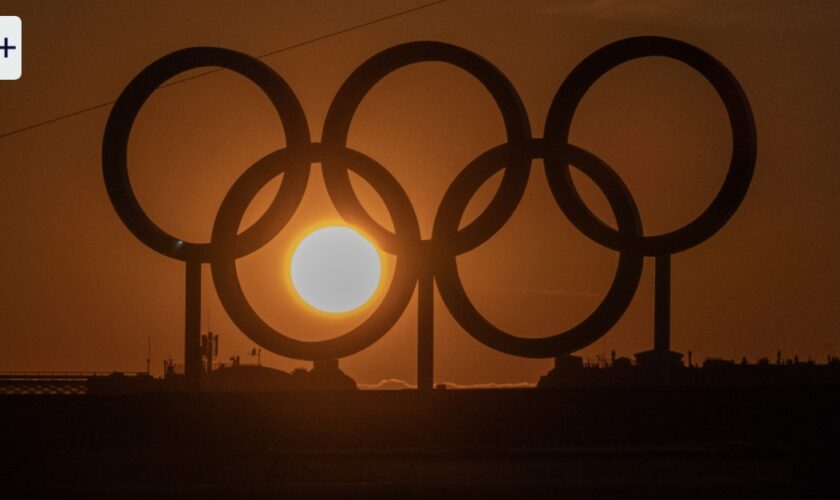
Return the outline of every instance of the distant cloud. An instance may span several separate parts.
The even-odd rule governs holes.
[[[385,379],[373,384],[357,383],[357,385],[360,389],[369,390],[392,390],[413,389],[417,386],[409,384],[403,380],[399,379],[389,378],[390,379]]]
[[[469,384],[461,384],[446,382],[442,383],[449,389],[496,389],[519,388],[532,388],[536,386],[536,383],[526,382],[504,383],[491,383]]]
[[[498,389],[521,388],[530,388],[535,387],[535,383],[527,382],[503,383],[457,384],[459,383],[441,382],[449,389]],[[388,378],[373,384],[357,383],[359,388],[365,390],[393,390],[416,389],[416,385],[412,384],[400,379],[392,378]]]

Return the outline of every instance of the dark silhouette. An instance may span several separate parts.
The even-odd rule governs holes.
[[[5,430],[0,465],[4,473],[0,488],[3,498],[42,497],[273,498],[600,498],[826,498],[809,494],[823,488],[836,488],[839,435],[836,385],[779,387],[640,386],[470,391],[309,391],[261,393],[220,392],[69,396],[11,396],[3,398],[0,425]]]
[[[840,358],[829,358],[826,364],[793,360],[771,364],[768,359],[762,358],[756,363],[748,363],[745,357],[738,361],[707,358],[700,367],[682,364],[677,360],[668,364],[652,362],[648,359],[649,352],[636,354],[636,363],[625,357],[616,358],[609,364],[585,364],[582,358],[575,356],[560,356],[555,359],[555,367],[539,379],[537,386],[541,388],[626,387],[718,387],[722,388],[747,387],[796,387],[805,388],[819,386],[831,388],[840,387]]]
[[[231,367],[224,366],[206,374],[202,384],[202,390],[228,392],[267,392],[313,390],[356,390],[357,386],[354,380],[339,369],[337,360],[317,361],[311,370],[299,368],[290,373],[262,366],[237,364]]]
[[[187,380],[175,365],[167,365],[164,376],[160,379],[143,372],[127,372],[98,373],[38,372],[0,373],[0,395],[119,395],[182,392],[187,388]],[[355,381],[339,369],[337,360],[315,362],[313,369],[298,368],[290,373],[257,365],[243,365],[236,361],[231,365],[222,365],[211,371],[202,373],[202,390],[209,392],[264,392],[357,390]]]
[[[654,349],[637,357],[642,364],[669,366],[680,365],[682,354],[670,352],[670,255],[701,244],[724,225],[742,202],[752,177],[756,154],[755,124],[748,100],[734,76],[716,58],[685,42],[653,36],[624,39],[601,48],[583,60],[562,83],[549,108],[543,139],[533,138],[526,111],[512,84],[492,63],[465,49],[441,42],[412,42],[381,51],[357,68],[341,86],[327,112],[321,143],[311,141],[306,117],[293,91],[279,75],[255,57],[220,48],[189,48],[166,55],[140,72],[126,87],[111,110],[103,140],[103,169],[106,187],[115,210],[130,231],[151,249],[186,263],[185,338],[185,372],[190,390],[199,389],[202,355],[199,338],[201,264],[209,262],[218,295],[227,313],[242,332],[262,348],[283,356],[306,360],[337,359],[362,351],[387,333],[404,311],[418,282],[418,388],[433,388],[433,298],[435,282],[445,304],[459,324],[478,341],[503,353],[534,358],[566,356],[598,340],[617,322],[631,302],[640,279],[644,257],[655,257],[656,272]],[[725,104],[732,130],[733,150],[728,173],[717,196],[697,219],[670,233],[645,237],[637,207],[628,188],[612,168],[589,151],[568,143],[568,134],[578,103],[601,76],[622,63],[649,56],[669,57],[689,65],[710,82]],[[288,147],[270,153],[244,171],[227,194],[218,211],[209,243],[188,243],[165,232],[149,219],[134,195],[127,172],[126,150],[134,120],[144,103],[160,84],[186,70],[213,65],[233,70],[255,83],[269,97],[284,127]],[[600,305],[583,321],[567,331],[539,339],[519,337],[496,328],[474,308],[460,281],[455,258],[490,239],[513,214],[527,186],[532,158],[544,158],[551,193],[566,216],[586,237],[621,254],[615,280]],[[312,162],[321,162],[327,190],[340,216],[369,234],[382,250],[398,257],[392,284],[379,308],[361,325],[333,339],[314,342],[293,339],[267,325],[250,306],[240,287],[235,260],[260,248],[282,230],[303,197]],[[508,141],[478,156],[457,175],[445,194],[434,220],[432,239],[421,240],[418,219],[406,193],[386,169],[371,158],[346,146],[348,131],[356,111],[367,93],[384,77],[403,66],[430,61],[449,63],[473,75],[489,92],[500,109]],[[617,229],[607,226],[584,205],[571,180],[570,163],[585,174],[603,191],[616,217]],[[395,228],[393,233],[378,224],[361,206],[350,184],[350,170],[365,179],[382,196]],[[505,169],[499,189],[485,211],[463,229],[459,228],[466,205],[483,182],[501,169]],[[251,200],[265,184],[282,173],[283,182],[272,204],[258,221],[240,233],[240,222]]]

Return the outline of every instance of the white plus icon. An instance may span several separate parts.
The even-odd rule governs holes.
[[[21,77],[22,69],[22,23],[20,18],[16,16],[0,16],[0,41],[3,43],[0,46],[0,80],[16,80]]]

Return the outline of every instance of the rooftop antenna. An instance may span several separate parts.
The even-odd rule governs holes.
[[[206,334],[201,337],[201,342],[200,340],[202,356],[206,362],[206,373],[212,371],[213,363],[213,358],[218,356],[218,336],[214,335],[210,328],[210,310],[208,306],[206,312],[207,316],[206,325]]]
[[[151,353],[151,338],[149,335],[147,338],[147,343],[146,374],[150,375]]]

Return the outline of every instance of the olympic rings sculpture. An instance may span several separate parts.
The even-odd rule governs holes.
[[[246,54],[219,48],[189,48],[168,54],[141,71],[122,92],[109,115],[103,141],[103,171],[107,191],[118,216],[139,240],[160,254],[189,263],[209,263],[217,292],[226,311],[246,336],[267,350],[291,358],[313,360],[344,357],[363,350],[386,334],[405,310],[421,275],[432,276],[449,312],[470,335],[490,348],[517,356],[543,358],[572,353],[599,339],[619,320],[632,300],[640,279],[644,257],[668,255],[691,248],[711,237],[731,218],[745,196],[753,174],[756,156],[756,134],[752,111],[740,84],[723,64],[699,48],[674,39],[648,36],[624,39],[601,48],[583,60],[562,83],[550,107],[542,139],[533,137],[522,100],[504,74],[487,60],[463,48],[440,42],[412,42],[386,49],[360,65],[341,86],[327,112],[321,142],[312,142],[304,111],[289,85],[266,64]],[[592,153],[568,143],[569,131],[577,106],[589,88],[605,73],[624,62],[650,56],[661,56],[683,62],[708,79],[724,103],[731,127],[733,148],[728,172],[717,196],[698,218],[673,232],[653,236],[644,235],[638,209],[629,190],[613,169]],[[288,146],[267,155],[245,170],[227,193],[217,213],[209,243],[184,242],[161,229],[145,214],[134,193],[127,172],[127,147],[135,117],[159,84],[185,71],[209,65],[233,70],[256,84],[270,100],[284,128]],[[458,273],[456,257],[485,243],[507,222],[521,200],[530,176],[531,160],[542,157],[553,198],[576,228],[593,241],[620,254],[614,281],[600,305],[574,328],[543,338],[525,338],[500,330],[478,312],[466,294]],[[379,307],[361,325],[331,340],[303,341],[289,337],[267,325],[250,306],[239,283],[235,261],[261,248],[278,234],[294,214],[304,194],[311,164],[320,161],[329,196],[342,219],[368,233],[382,250],[397,256],[393,280]],[[451,64],[474,76],[490,93],[500,110],[508,141],[478,156],[456,176],[438,207],[430,240],[421,239],[418,218],[405,190],[382,164],[346,145],[349,128],[357,108],[370,89],[390,73],[410,64],[433,61]],[[582,201],[570,177],[570,164],[588,176],[605,195],[618,223],[616,230],[600,221]],[[364,178],[381,196],[393,222],[393,233],[380,225],[365,211],[351,187],[349,170]],[[499,188],[485,211],[464,228],[458,229],[468,201],[488,178],[503,168],[504,172]],[[268,210],[250,227],[238,233],[244,211],[258,191],[281,173],[284,179]]]

